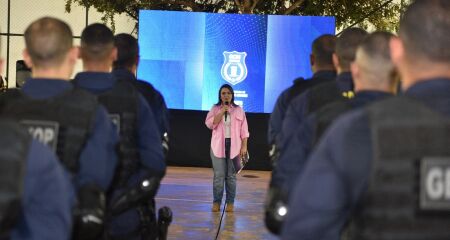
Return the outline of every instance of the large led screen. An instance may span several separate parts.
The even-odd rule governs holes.
[[[308,77],[312,75],[309,58],[312,41],[321,34],[335,34],[335,17],[292,16],[227,14],[140,10],[139,15],[139,29],[140,61],[138,69],[138,78],[152,83],[163,94],[169,109],[208,110],[218,101],[218,91],[221,85],[227,83],[231,85],[235,92],[235,102],[243,107],[246,112],[265,113],[271,112],[278,96],[283,90],[292,85],[292,81],[299,76]]]

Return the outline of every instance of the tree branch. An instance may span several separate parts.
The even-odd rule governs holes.
[[[290,7],[283,12],[284,15],[288,15],[289,14],[304,3],[306,1],[304,0],[297,0],[297,1],[293,3]]]
[[[131,17],[136,20],[138,20],[137,14],[134,13],[134,14],[130,11],[129,10],[125,10],[125,13],[129,15]]]
[[[251,6],[252,12],[254,10],[256,6],[259,2],[261,0],[254,0],[253,3],[252,8]]]
[[[194,11],[200,11],[198,10],[202,8],[200,8],[197,3],[189,1],[175,0],[162,0],[158,1],[161,3],[170,4],[183,5],[191,8],[193,12]]]
[[[241,4],[240,0],[235,0],[235,3],[238,7],[240,13],[243,13],[244,11],[244,9],[242,3]]]

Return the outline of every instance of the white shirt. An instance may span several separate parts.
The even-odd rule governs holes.
[[[229,113],[226,113],[226,119],[225,117],[225,113],[224,116],[224,120],[225,134],[225,138],[231,138],[231,117]]]

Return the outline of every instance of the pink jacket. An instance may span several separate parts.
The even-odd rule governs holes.
[[[234,106],[230,105],[229,113],[229,117],[231,117],[231,142],[230,157],[231,159],[237,156],[240,152],[242,141],[242,139],[249,137],[248,126],[245,113],[242,108],[238,106]],[[220,111],[221,107],[214,105],[208,113],[206,118],[205,123],[208,128],[212,130],[211,148],[215,156],[219,158],[225,158],[225,136],[224,138],[225,130],[223,120],[215,125],[213,124],[214,118]]]

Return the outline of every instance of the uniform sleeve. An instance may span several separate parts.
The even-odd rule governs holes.
[[[292,129],[294,129],[301,124],[304,119],[306,115],[306,109],[308,105],[309,93],[308,89],[305,92],[298,96],[293,99],[288,106],[284,119],[282,123],[282,128],[281,133],[279,137],[279,141],[281,145],[280,148],[284,148],[283,143],[288,142],[293,133]]]
[[[219,124],[214,124],[214,118],[217,113],[217,109],[214,105],[208,113],[205,121],[205,125],[210,129],[212,130],[216,128]]]
[[[12,240],[20,240],[24,239],[31,240],[39,240],[43,239],[50,240],[61,240],[70,239],[72,223],[72,214],[71,210],[75,200],[74,189],[68,174],[61,165],[54,154],[46,147],[36,141],[32,141],[28,156],[25,176],[22,217],[17,227],[12,234]]]
[[[286,90],[281,93],[276,102],[273,110],[270,116],[269,122],[268,135],[268,144],[273,144],[277,138],[278,134],[281,132],[282,124],[286,110],[287,106],[286,101],[287,90]]]
[[[143,95],[139,95],[138,123],[138,146],[141,159],[143,165],[148,169],[163,178],[166,169],[166,165],[163,153],[162,144],[162,140],[160,135],[156,124],[156,120],[154,115],[148,104],[142,96]]]
[[[286,147],[282,149],[280,153],[280,157],[277,163],[276,168],[273,170],[271,186],[283,187],[288,193],[292,186],[296,178],[304,168],[308,156],[311,150],[312,137],[313,133],[316,116],[315,114],[311,114],[296,130],[292,137],[290,142],[286,144]]]
[[[302,239],[309,240],[316,239],[338,240],[351,211],[357,204],[362,193],[367,185],[367,177],[370,171],[371,147],[367,120],[351,114],[338,119],[327,131],[307,161],[304,172],[296,179],[293,191],[289,201],[290,209],[282,233],[282,239]]]
[[[82,151],[80,157],[80,168],[78,176],[78,182],[77,187],[83,186],[84,184],[95,183],[105,191],[107,190],[113,178],[117,164],[118,158],[116,149],[119,137],[116,129],[108,116],[106,109],[102,106],[100,106],[97,112],[94,127],[92,133],[88,139],[83,150]]]
[[[135,80],[139,91],[147,102],[151,109],[152,109],[153,113],[157,120],[157,125],[162,137],[165,132],[169,132],[169,114],[164,98],[160,92],[156,89],[150,83],[140,80]]]
[[[164,98],[160,92],[155,89],[156,92],[158,97],[158,103],[160,111],[161,119],[161,124],[162,130],[166,132],[170,132],[169,115],[169,111],[165,102]]]

